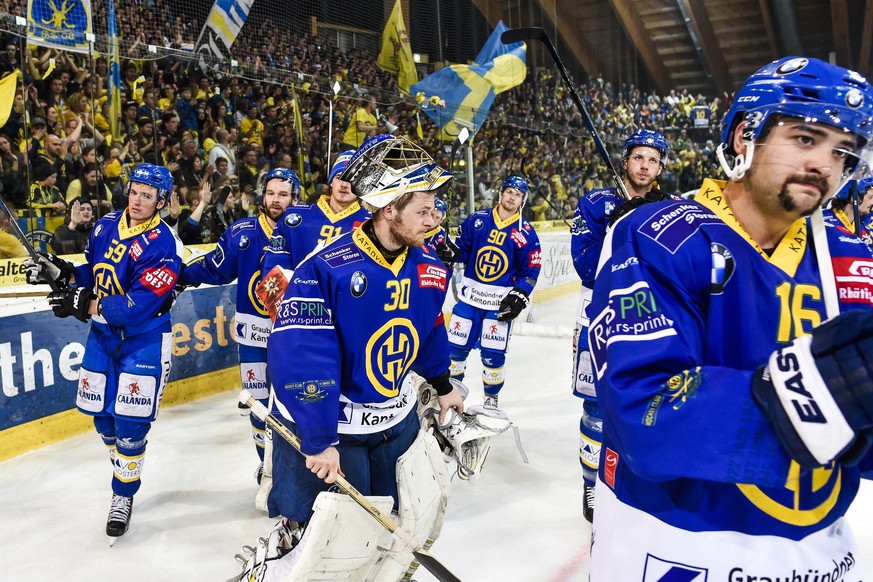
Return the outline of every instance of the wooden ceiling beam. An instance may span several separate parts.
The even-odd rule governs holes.
[[[717,43],[716,36],[704,3],[697,0],[676,0],[684,6],[684,11],[689,17],[694,31],[700,44],[706,64],[711,74],[718,93],[727,93],[733,90],[733,82],[720,48]]]
[[[873,22],[873,0],[866,0],[865,14],[863,22],[869,24],[862,28],[862,34],[860,50],[860,54],[858,62],[859,71],[866,76],[869,76],[871,71],[871,50],[873,50],[873,26],[868,25]]]
[[[779,49],[778,38],[774,26],[772,13],[770,9],[769,0],[758,0],[759,7],[761,15],[762,23],[765,29],[770,51],[770,56],[771,60],[776,60],[779,56]],[[767,63],[761,63],[762,66]]]
[[[849,12],[846,0],[831,0],[830,4],[833,33],[837,64],[841,66],[850,68],[853,66],[852,62],[850,46],[849,21]]]
[[[659,54],[657,48],[644,27],[639,13],[632,0],[610,0],[610,3],[644,64],[650,76],[654,81],[661,93],[666,95],[673,86],[670,75]]]
[[[553,26],[555,26],[563,42],[572,53],[579,64],[589,75],[593,77],[606,71],[604,64],[596,55],[594,49],[584,36],[577,33],[575,20],[571,18],[561,17],[562,14],[570,14],[569,10],[564,13],[564,2],[547,0],[537,0],[543,12],[548,18]],[[556,9],[558,15],[556,24],[553,17]],[[557,44],[558,39],[552,39],[553,43]]]

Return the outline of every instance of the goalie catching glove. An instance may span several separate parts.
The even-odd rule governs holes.
[[[499,307],[497,320],[501,322],[511,321],[518,317],[523,310],[529,305],[530,301],[526,293],[516,286],[502,299]]]
[[[70,288],[53,292],[48,295],[48,301],[55,315],[62,318],[72,315],[81,321],[86,322],[91,318],[89,311],[91,300],[96,299],[96,295],[89,289],[85,288]]]
[[[70,262],[62,259],[51,253],[38,252],[38,262],[30,258],[24,261],[23,265],[26,271],[26,280],[28,284],[36,285],[54,282],[61,287],[68,287],[70,281],[74,274],[74,265]]]
[[[812,331],[812,335],[800,337],[771,354],[768,364],[759,369],[752,378],[752,394],[775,428],[780,441],[791,457],[802,466],[810,468],[826,465],[835,460],[846,465],[857,464],[870,448],[873,436],[873,314],[865,310],[852,310],[827,321]]]

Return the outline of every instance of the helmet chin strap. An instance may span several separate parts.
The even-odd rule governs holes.
[[[755,144],[754,141],[743,141],[747,147],[746,154],[737,154],[734,158],[734,162],[732,166],[727,160],[724,152],[726,145],[721,143],[716,150],[716,155],[722,169],[730,181],[740,181],[751,166],[754,153]]]

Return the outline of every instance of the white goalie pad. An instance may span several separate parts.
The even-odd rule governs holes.
[[[321,492],[315,500],[313,516],[307,524],[301,538],[297,541],[298,532],[291,532],[279,522],[267,538],[261,538],[258,547],[243,547],[249,554],[242,575],[227,582],[290,582],[327,580],[343,582],[359,582],[371,580],[367,574],[375,569],[384,552],[393,542],[391,533],[349,497],[341,493]],[[391,512],[393,499],[384,497],[366,497],[376,508],[386,514]]]
[[[396,468],[399,503],[398,527],[410,534],[416,546],[428,549],[438,538],[442,527],[450,493],[450,480],[440,448],[433,435],[422,428],[411,446],[397,461]],[[409,579],[417,566],[413,561],[415,556],[396,541],[386,553],[375,570],[366,578],[366,582],[396,582]]]

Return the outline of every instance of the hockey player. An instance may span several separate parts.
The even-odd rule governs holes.
[[[873,177],[868,177],[855,181],[850,181],[832,198],[830,203],[823,213],[825,221],[841,229],[845,232],[858,235],[868,246],[873,244],[873,238],[865,223],[873,205]],[[856,211],[853,198],[853,188],[857,185],[857,212],[860,217],[860,222],[855,214]]]
[[[425,243],[436,252],[437,256],[442,260],[447,268],[451,272],[458,249],[447,230],[442,225],[447,216],[447,207],[446,202],[436,197],[434,201],[433,219],[435,225],[433,229],[426,234]]]
[[[274,436],[273,470],[274,482],[269,498],[269,515],[286,517],[273,532],[283,532],[280,556],[297,541],[286,543],[291,530],[311,520],[321,523],[313,512],[315,499],[330,500],[324,493],[340,474],[367,496],[391,496],[396,507],[403,481],[397,477],[401,458],[420,437],[416,397],[408,371],[413,370],[435,388],[443,415],[450,407],[462,413],[464,400],[450,382],[448,344],[441,308],[449,275],[437,257],[423,249],[424,234],[432,228],[433,191],[451,179],[421,148],[404,139],[384,134],[367,140],[356,153],[342,176],[373,214],[361,227],[332,241],[298,265],[281,302],[268,343],[268,362],[275,401],[274,410],[301,440],[305,457]],[[298,553],[315,552],[317,568],[328,568],[322,555],[345,549],[328,537],[307,543],[305,527]],[[332,503],[338,521],[367,515],[358,508],[350,508],[350,517]],[[242,575],[264,569],[257,552]],[[296,572],[285,579],[316,579],[312,571]],[[306,560],[292,551],[284,565]],[[358,568],[354,561],[347,559],[335,568]],[[310,535],[322,536],[318,527]],[[366,552],[376,551],[376,542]],[[337,535],[346,528],[335,527]]]
[[[859,552],[844,514],[857,492],[861,475],[873,471],[873,338],[871,251],[857,239],[823,223],[818,208],[853,173],[864,176],[873,138],[873,87],[858,73],[814,59],[788,57],[766,65],[747,79],[726,114],[718,154],[729,182],[706,179],[693,200],[642,205],[608,232],[594,290],[589,339],[604,428],[590,571],[592,582],[623,580],[823,580],[857,582],[863,578]]]
[[[319,244],[327,244],[337,237],[358,227],[369,217],[369,212],[363,208],[351,189],[351,185],[340,177],[355,151],[348,151],[338,155],[329,177],[330,195],[321,197],[315,205],[297,206],[288,209],[274,231],[264,257],[263,273],[267,274],[277,265],[290,271]]]
[[[449,339],[451,346],[451,376],[462,381],[466,371],[466,360],[472,348],[479,348],[483,364],[484,402],[483,410],[487,413],[505,417],[505,413],[498,408],[498,395],[505,382],[505,358],[509,342],[512,322],[529,304],[529,298],[539,276],[541,260],[540,242],[531,224],[521,217],[521,211],[529,192],[528,182],[518,176],[509,176],[503,183],[498,205],[494,208],[473,213],[462,223],[456,242],[458,249],[456,260],[464,265],[461,289],[449,323]]]
[[[582,281],[573,340],[573,394],[583,400],[583,411],[580,421],[580,446],[579,453],[583,477],[583,514],[589,522],[593,522],[594,488],[598,469],[602,436],[602,421],[595,392],[587,338],[589,321],[585,309],[590,302],[596,268],[608,225],[642,203],[664,198],[652,185],[665,168],[669,146],[663,135],[657,131],[640,129],[627,138],[623,147],[621,167],[625,176],[623,182],[630,199],[625,201],[615,188],[594,189],[578,200],[571,231],[571,253],[575,269]]]
[[[263,404],[267,403],[269,392],[267,373],[267,338],[270,332],[271,324],[267,309],[254,292],[262,276],[261,264],[274,229],[286,210],[298,200],[301,188],[299,178],[291,169],[277,168],[267,173],[262,183],[260,200],[261,212],[259,216],[242,218],[229,226],[220,238],[214,250],[185,265],[180,281],[184,285],[197,285],[204,283],[218,285],[238,281],[237,285],[235,338],[239,346],[240,375],[243,389],[248,391]],[[256,449],[260,462],[255,474],[259,484],[264,468],[265,423],[254,415],[249,415]]]
[[[111,544],[128,530],[134,496],[139,489],[146,447],[146,436],[157,414],[170,371],[171,328],[170,313],[174,296],[172,292],[181,268],[183,247],[175,231],[161,220],[160,213],[173,189],[172,175],[165,167],[142,163],[131,175],[127,190],[129,200],[127,210],[109,213],[98,221],[89,238],[85,253],[87,264],[77,266],[52,255],[42,255],[38,263],[26,261],[28,283],[38,284],[52,280],[61,289],[48,295],[54,314],[59,317],[73,316],[83,322],[92,321],[79,374],[76,405],[81,412],[93,416],[95,427],[109,450],[113,468],[111,508],[106,528]]]

